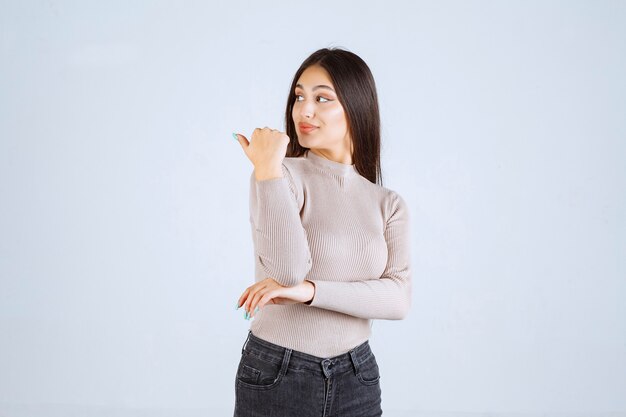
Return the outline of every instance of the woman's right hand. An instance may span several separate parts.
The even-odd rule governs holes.
[[[266,127],[263,128],[257,128],[252,132],[251,142],[243,135],[237,133],[238,140],[248,158],[253,163],[256,179],[258,180],[282,177],[282,164],[290,140],[286,133]]]

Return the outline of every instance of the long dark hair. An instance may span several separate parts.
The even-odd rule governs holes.
[[[328,73],[331,79],[339,101],[343,107],[346,115],[347,123],[353,147],[352,160],[358,173],[373,183],[382,185],[382,176],[380,162],[380,120],[378,100],[374,78],[367,64],[358,55],[340,48],[335,47],[320,49],[311,54],[301,65],[295,74],[289,92],[285,116],[285,130],[290,139],[286,155],[288,157],[302,157],[308,148],[301,147],[297,139],[297,132],[292,115],[292,111],[296,98],[295,87],[300,76],[309,66],[318,65],[324,68]]]

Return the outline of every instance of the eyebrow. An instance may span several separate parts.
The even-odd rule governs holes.
[[[312,91],[314,91],[320,88],[325,88],[330,90],[334,92],[334,91],[330,86],[324,85],[318,85],[314,87],[313,86]],[[298,87],[302,89],[304,89],[304,87],[300,84],[296,84],[296,87]]]

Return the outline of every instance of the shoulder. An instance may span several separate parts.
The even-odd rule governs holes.
[[[383,186],[379,184],[373,183],[366,178],[361,176],[358,177],[359,187],[362,187],[363,191],[371,195],[373,199],[380,207],[384,218],[388,221],[395,217],[408,217],[409,208],[403,196],[397,190]]]
[[[408,219],[409,215],[409,209],[408,205],[402,195],[397,191],[393,189],[377,185],[381,190],[384,195],[384,203],[383,205],[385,213],[385,217],[388,221],[392,219],[400,217]]]
[[[280,180],[264,181],[258,182],[256,179],[254,169],[252,171],[250,175],[250,196],[251,202],[255,202],[255,195],[259,187],[263,184],[263,186],[279,187],[282,183],[286,183],[294,199],[298,204],[299,208],[302,208],[304,201],[304,196],[301,171],[297,163],[294,164],[293,160],[299,158],[284,158],[281,168],[282,168],[282,177]]]
[[[283,174],[288,180],[293,192],[297,194],[301,194],[303,187],[303,182],[306,175],[304,175],[304,161],[302,157],[284,157],[282,164],[282,168]]]
[[[302,173],[304,172],[306,160],[302,157],[285,157],[282,162],[283,172],[289,174],[293,178],[297,177],[301,177]]]
[[[406,206],[406,202],[399,192],[394,189],[383,186],[379,184],[373,183],[366,178],[358,175],[359,186],[364,188],[365,190],[374,195],[382,202],[390,206],[400,206],[398,205]]]
[[[306,176],[304,174],[304,165],[301,157],[285,157],[283,160],[281,165],[283,177],[287,182],[291,190],[294,195],[302,195],[303,184],[303,180]],[[250,174],[250,187],[258,187],[258,183],[256,180],[254,168],[253,168]]]

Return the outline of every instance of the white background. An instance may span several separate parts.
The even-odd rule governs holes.
[[[377,84],[382,116],[384,185],[399,192],[411,207],[414,305],[405,321],[374,321],[371,343],[380,365],[385,416],[626,416],[626,1],[455,1],[178,2],[164,1],[100,2],[0,1],[0,416],[5,417],[45,416],[232,416],[236,367],[249,324],[235,308],[236,299],[253,280],[253,256],[248,214],[248,187],[252,165],[231,135],[234,130],[249,137],[256,126],[284,130],[284,111],[291,79],[302,61],[317,48],[339,46],[360,55],[371,68]]]

